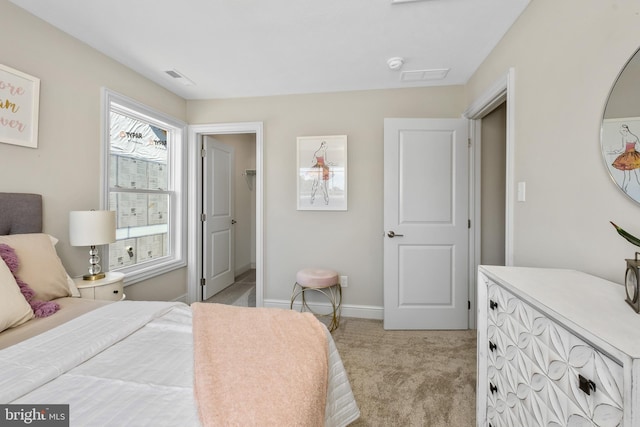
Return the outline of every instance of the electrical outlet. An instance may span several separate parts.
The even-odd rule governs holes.
[[[340,276],[340,283],[342,288],[344,288],[348,287],[348,276]]]

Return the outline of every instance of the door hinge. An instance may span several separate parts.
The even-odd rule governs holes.
[[[206,213],[201,213],[201,219],[200,217],[201,222],[205,222],[206,220]]]
[[[203,287],[206,285],[206,280],[205,278],[201,278],[200,281],[200,286]]]
[[[469,299],[468,302],[468,310],[471,310],[471,303]]]
[[[472,220],[468,219],[468,227],[470,230],[471,226],[471,221]]]
[[[206,150],[207,149],[203,148],[201,150],[201,156],[202,158],[206,157]]]
[[[471,138],[468,138],[468,147],[471,147],[472,145],[472,143]]]

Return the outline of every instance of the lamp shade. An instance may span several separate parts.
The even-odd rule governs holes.
[[[116,222],[115,211],[100,210],[102,211],[91,210],[93,211],[71,211],[69,217],[69,227],[70,244],[73,246],[94,246],[116,242]]]

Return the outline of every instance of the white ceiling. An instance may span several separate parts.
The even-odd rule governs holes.
[[[136,71],[185,99],[228,98],[423,86],[464,84],[526,7],[530,0],[441,0],[405,1],[394,4],[392,0],[105,0],[10,0],[15,4]],[[401,71],[451,69],[443,80],[401,81]],[[175,70],[195,83],[188,87],[166,75],[164,70]],[[405,58],[404,66],[398,71],[389,70],[387,59],[397,56]]]

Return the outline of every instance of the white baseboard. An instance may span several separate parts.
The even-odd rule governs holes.
[[[351,305],[343,304],[341,308],[341,316],[366,319],[370,319],[383,320],[384,316],[383,307],[373,306]],[[290,301],[282,300],[264,300],[264,307],[288,309],[290,308]],[[318,313],[331,313],[331,305],[327,303],[308,303],[311,309]],[[300,303],[294,303],[293,308],[299,310],[301,305]]]
[[[351,305],[343,304],[341,308],[341,316],[346,317],[368,319],[383,320],[384,316],[383,307],[375,306]],[[264,307],[288,309],[290,308],[290,301],[286,300],[264,300]],[[311,309],[318,313],[330,313],[331,307],[329,303],[308,303]],[[188,294],[184,294],[171,301],[187,303]],[[300,310],[300,303],[294,303],[293,309]]]
[[[172,300],[172,302],[180,302],[187,303],[187,300],[188,296],[186,293]]]

